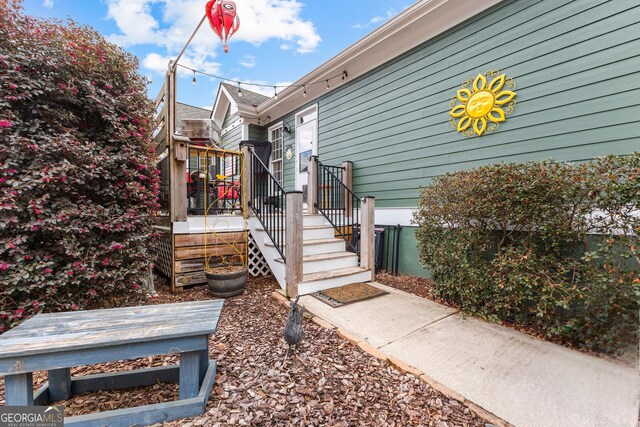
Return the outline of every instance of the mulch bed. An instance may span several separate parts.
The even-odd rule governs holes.
[[[167,423],[172,426],[282,425],[384,426],[484,426],[485,422],[458,401],[449,399],[410,374],[404,374],[364,352],[339,336],[332,330],[325,329],[305,319],[304,323],[305,337],[298,349],[285,358],[288,348],[282,337],[288,310],[273,299],[271,293],[277,285],[273,279],[250,279],[245,294],[227,300],[216,334],[212,337],[210,354],[218,363],[218,374],[204,416]],[[153,386],[123,391],[102,392],[76,396],[65,403],[67,414],[80,414],[171,400],[177,397],[177,385],[158,384]],[[76,375],[172,364],[177,361],[177,356],[171,355],[116,362],[74,369]],[[208,289],[202,286],[187,290],[183,294],[171,295],[165,286],[158,286],[159,296],[148,301],[153,304],[210,299]],[[46,379],[46,373],[34,373],[34,381],[39,387]],[[0,396],[4,397],[4,381],[0,379]]]
[[[375,280],[380,283],[394,288],[400,290],[446,305],[451,306],[451,304],[448,304],[434,296],[434,283],[430,279],[406,275],[399,275],[395,276],[384,271],[382,272],[376,273]]]

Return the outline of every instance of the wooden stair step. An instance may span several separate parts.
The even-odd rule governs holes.
[[[326,229],[333,229],[333,225],[311,225],[309,226],[303,226],[303,230],[307,230]],[[265,231],[265,228],[264,228],[261,223],[260,225],[256,226],[256,230],[259,231]],[[279,230],[284,229],[286,228],[274,228],[274,230]]]
[[[326,260],[333,260],[341,258],[352,257],[356,257],[357,259],[357,254],[352,252],[344,251],[339,252],[335,252],[323,254],[303,256],[303,262],[321,261]],[[284,262],[282,258],[278,258],[274,261],[282,263]]]
[[[343,242],[344,242],[344,240],[340,238],[328,238],[330,239],[325,239],[305,240],[303,241],[303,245],[316,245],[330,243],[335,243],[336,241]],[[275,246],[273,242],[269,240],[265,242],[266,247],[267,246],[271,246],[271,247]]]
[[[303,275],[302,283],[334,278],[339,277],[347,276],[368,271],[361,267],[347,267],[333,270],[329,270],[324,272],[312,273]]]

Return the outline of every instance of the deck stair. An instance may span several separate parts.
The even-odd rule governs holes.
[[[353,283],[366,282],[372,280],[372,273],[370,269],[360,268],[357,254],[347,251],[346,244],[343,239],[335,236],[335,231],[332,225],[320,214],[304,214],[303,219],[303,234],[302,238],[303,256],[303,276],[302,281],[298,286],[298,293],[302,295],[316,292],[322,290]],[[261,223],[253,216],[249,221],[250,231],[273,273],[282,288],[286,289],[285,278],[285,263],[272,242]]]
[[[244,199],[251,208],[247,222],[253,238],[275,277],[287,296],[293,297],[354,283],[372,281],[375,276],[374,244],[375,198],[371,196],[360,198],[351,191],[351,164],[347,162],[340,166],[328,166],[321,163],[316,155],[309,157],[307,195],[298,190],[287,191],[248,143],[241,147],[244,158],[243,172]],[[353,236],[357,236],[358,243],[353,243]]]

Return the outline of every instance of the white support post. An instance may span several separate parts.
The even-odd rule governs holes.
[[[245,145],[241,149],[243,159],[242,182],[241,181],[242,189],[242,208],[247,217],[254,215],[253,210],[249,208],[249,202],[253,203],[253,179],[254,179],[252,167],[252,156],[249,147]]]
[[[317,214],[318,194],[318,156],[311,156],[308,168],[307,200],[307,214]]]
[[[370,196],[363,199],[361,207],[362,211],[360,236],[361,262],[361,266],[362,268],[371,270],[372,282],[375,278],[375,197]]]
[[[286,193],[286,215],[285,226],[286,238],[285,255],[286,259],[285,268],[285,277],[287,298],[295,298],[298,294],[298,285],[302,282],[303,274],[303,193],[300,191]]]

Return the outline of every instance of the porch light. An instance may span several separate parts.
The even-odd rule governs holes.
[[[240,84],[240,82],[238,82],[238,96],[241,97],[243,96]]]
[[[278,87],[274,86],[274,97],[277,101],[278,97],[277,88]]]
[[[330,90],[329,80],[327,78],[326,83],[326,90]]]
[[[196,84],[196,73],[194,69],[193,73],[193,77],[192,82],[193,86],[196,86],[197,82]]]
[[[306,86],[305,84],[303,87],[303,97],[305,97],[306,99],[307,95]]]

